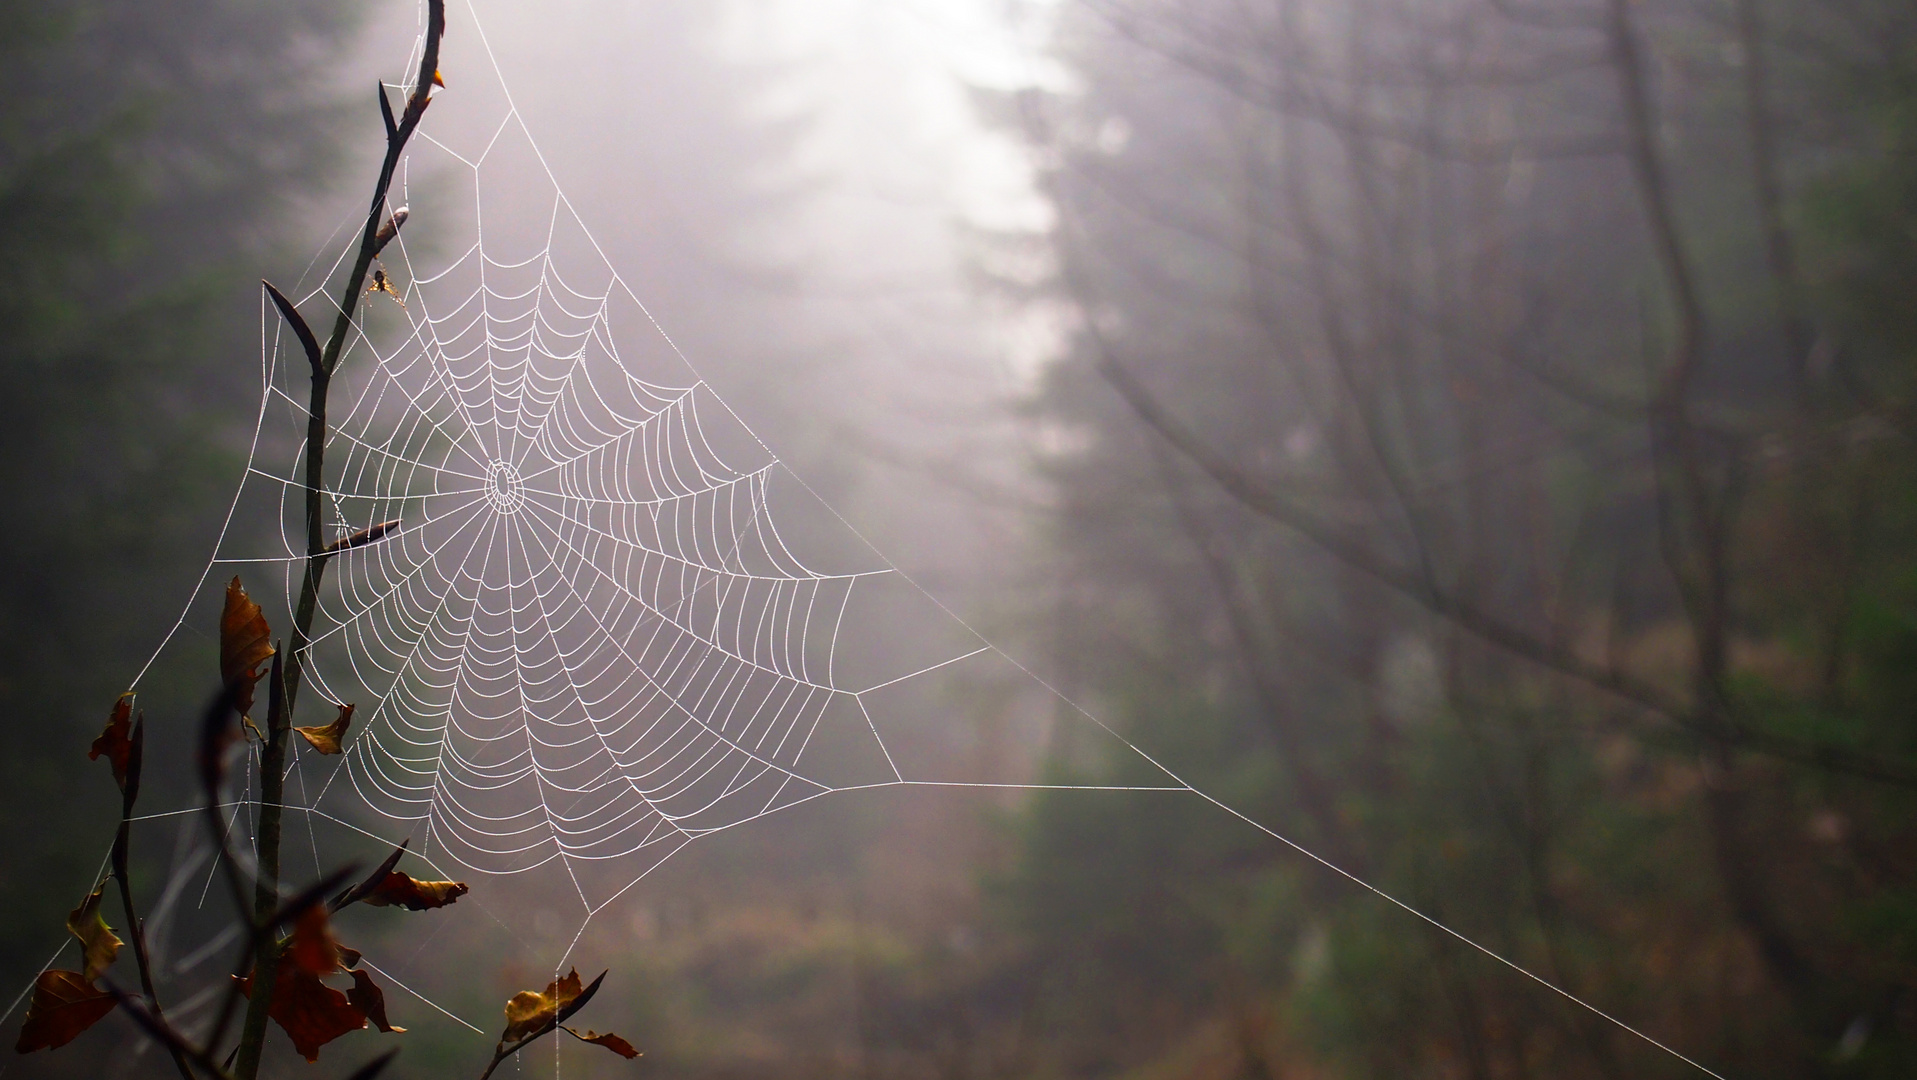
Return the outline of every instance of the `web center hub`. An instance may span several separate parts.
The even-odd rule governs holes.
[[[495,510],[504,514],[514,514],[523,506],[525,499],[523,481],[516,467],[505,460],[495,460],[489,464],[484,496]]]

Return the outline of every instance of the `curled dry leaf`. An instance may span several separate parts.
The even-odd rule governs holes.
[[[504,1010],[508,1022],[500,1040],[503,1044],[516,1042],[540,1031],[555,1023],[559,1016],[582,992],[582,985],[575,968],[565,976],[550,983],[544,992],[524,991],[515,994],[507,1003]]]
[[[41,973],[34,985],[28,1014],[15,1048],[20,1054],[42,1049],[56,1048],[70,1042],[113,1009],[116,999],[92,984],[112,964],[122,943],[100,915],[104,882],[67,916],[67,929],[83,945],[84,971],[49,970]]]
[[[317,1062],[319,1048],[343,1035],[366,1027],[366,1014],[342,992],[324,984],[319,977],[295,963],[282,963],[278,969],[268,1014],[287,1034],[298,1051],[310,1062]],[[242,981],[242,991],[250,997],[252,979],[250,975]]]
[[[258,605],[250,600],[237,575],[227,586],[221,622],[220,652],[222,681],[235,689],[234,708],[246,718],[254,701],[254,689],[264,674],[258,668],[276,652],[270,642],[270,629]]]
[[[351,973],[355,984],[346,991],[348,1001],[363,1012],[373,1026],[383,1033],[403,1033],[406,1029],[391,1025],[387,1019],[383,991],[365,972],[354,969]]]
[[[341,949],[333,935],[324,905],[315,904],[304,911],[298,918],[286,945],[282,970],[288,965],[315,976],[329,975],[342,969]]]
[[[372,889],[360,898],[360,902],[373,906],[400,906],[412,911],[420,911],[439,908],[450,904],[471,890],[466,883],[450,881],[421,881],[397,870],[390,872]]]
[[[123,943],[113,932],[100,913],[104,886],[102,882],[67,918],[67,928],[82,945],[84,956],[84,980],[90,984],[110,967]]]
[[[57,1048],[70,1042],[110,1012],[117,1003],[111,995],[98,989],[82,973],[62,970],[48,970],[41,973],[34,982],[28,1013],[16,1044],[16,1052],[24,1054],[43,1049]]]
[[[283,1029],[307,1061],[317,1061],[319,1048],[344,1034],[364,1028],[369,1020],[382,1032],[397,1033],[405,1030],[388,1023],[383,992],[365,971],[350,970],[354,985],[343,992],[327,985],[320,978],[356,967],[362,958],[359,952],[339,944],[333,936],[325,905],[313,905],[300,914],[287,941],[268,1014]],[[242,989],[250,996],[251,976],[242,981]]]
[[[349,727],[356,706],[352,703],[340,706],[338,715],[335,720],[324,726],[299,727],[293,728],[314,750],[323,755],[336,755],[342,753],[342,742]]]
[[[93,742],[88,755],[90,760],[97,760],[103,755],[108,758],[116,784],[124,791],[126,787],[129,762],[132,750],[131,721],[134,694],[130,691],[120,696],[111,713],[105,729]]]
[[[613,1033],[597,1033],[590,1030],[583,1034],[567,1026],[566,1031],[581,1041],[602,1046],[628,1059],[636,1058],[641,1054],[628,1041]]]

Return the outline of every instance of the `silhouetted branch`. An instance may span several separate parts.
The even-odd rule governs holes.
[[[438,80],[438,58],[445,25],[445,0],[428,0],[428,17],[418,73],[399,121],[395,123],[382,85],[380,95],[387,147],[369,204],[357,256],[346,280],[332,332],[313,367],[305,444],[305,513],[307,552],[286,667],[274,680],[275,696],[262,749],[254,913],[255,923],[264,922],[277,906],[285,754],[322,577],[330,554],[324,532],[326,495],[323,460],[327,433],[327,404],[331,378],[353,326],[353,317],[371,264],[384,242],[380,236],[389,220],[395,234],[402,219],[385,211],[387,195],[401,155],[430,102],[431,89]],[[255,946],[255,993],[250,997],[234,1070],[239,1080],[256,1080],[280,952],[275,943],[263,939]]]
[[[328,545],[323,549],[322,554],[331,555],[375,542],[398,530],[402,524],[401,519],[392,519],[355,532]]]
[[[309,362],[313,375],[318,378],[322,371],[321,349],[310,328],[295,306],[270,282],[261,281],[277,309],[294,332]]]
[[[149,1011],[143,1000],[128,993],[108,980],[102,980],[101,985],[137,1025],[170,1050],[177,1060],[189,1060],[217,1080],[231,1080],[230,1073],[204,1049],[194,1044],[157,1014]],[[188,1080],[193,1080],[188,1072]]]
[[[144,925],[138,914],[133,895],[129,868],[132,816],[140,790],[144,759],[144,714],[136,718],[132,728],[122,793],[122,814],[111,850],[110,859],[113,876],[116,880],[133,949],[144,1001],[156,1019],[164,1023],[164,1013],[157,993]],[[193,1080],[185,1058],[177,1047],[168,1045],[168,1051],[184,1080]]]

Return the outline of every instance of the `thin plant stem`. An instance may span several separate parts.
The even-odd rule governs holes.
[[[262,755],[254,908],[255,922],[267,920],[279,904],[279,873],[285,763],[294,712],[322,578],[333,551],[324,536],[325,509],[324,450],[327,432],[326,410],[330,381],[352,328],[352,319],[372,262],[379,249],[388,191],[402,151],[427,108],[438,69],[439,42],[445,27],[444,0],[429,0],[429,14],[420,66],[400,121],[393,120],[382,84],[379,95],[387,133],[386,151],[370,202],[357,257],[343,289],[334,326],[323,351],[314,348],[314,338],[288,304],[280,309],[295,325],[311,367],[311,389],[306,440],[305,505],[307,556],[284,669],[275,686],[277,706],[270,710]],[[272,934],[258,937],[254,951],[254,980],[234,1067],[237,1080],[256,1080],[281,949]]]

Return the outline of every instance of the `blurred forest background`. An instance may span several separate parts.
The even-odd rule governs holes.
[[[671,2],[490,13],[488,28],[530,124],[614,262],[740,413],[902,565],[1046,678],[1202,789],[1728,1077],[1905,1077],[1917,1071],[1917,26],[1901,0],[1060,0],[1056,3]],[[607,1020],[647,1051],[640,1063],[566,1062],[565,1076],[1326,1078],[1689,1077],[1696,1071],[1406,916],[1197,799],[1156,793],[842,795],[693,846],[591,932],[589,954],[618,972]],[[375,144],[365,43],[413,17],[349,3],[0,1],[0,567],[0,798],[11,839],[0,876],[0,973],[24,988],[106,847],[113,799],[84,748],[200,573],[244,454],[257,388],[258,276],[293,276],[360,193]],[[953,680],[935,718],[951,745],[1035,782],[1153,784],[1161,775],[1027,686]],[[58,1054],[7,1060],[6,1076],[162,1075],[121,1017]],[[491,942],[448,940],[436,1000],[486,1021],[514,986]],[[395,1021],[416,1029],[399,1075],[473,1075],[485,1043],[397,996]],[[206,686],[185,676],[144,686],[148,712],[190,716]],[[447,55],[481,63],[454,10]],[[571,935],[535,910],[526,938]]]

